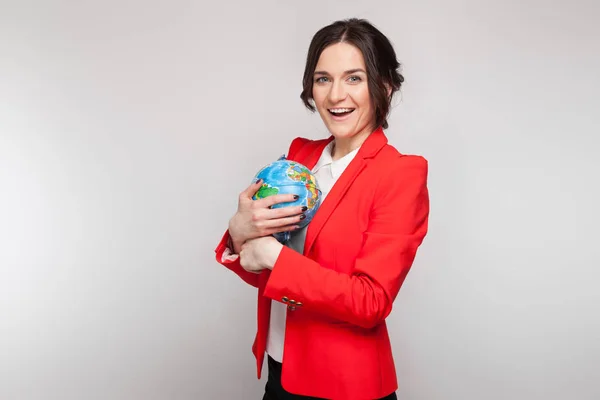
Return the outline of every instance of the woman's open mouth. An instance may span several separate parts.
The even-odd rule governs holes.
[[[338,121],[346,119],[355,109],[353,108],[331,108],[333,109],[328,109],[328,110],[330,114],[333,118],[334,120]]]

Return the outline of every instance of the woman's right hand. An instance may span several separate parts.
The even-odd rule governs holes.
[[[282,194],[269,196],[258,200],[253,200],[252,198],[262,185],[262,179],[251,185],[239,194],[238,209],[235,215],[230,219],[228,228],[232,241],[235,253],[239,253],[241,245],[246,241],[254,238],[266,236],[279,232],[292,231],[298,228],[296,224],[304,218],[303,212],[307,209],[301,206],[290,206],[272,209],[270,207],[275,204],[295,201],[298,198],[292,194]]]

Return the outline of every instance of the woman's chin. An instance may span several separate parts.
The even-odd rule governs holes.
[[[334,122],[328,124],[328,129],[331,134],[337,139],[341,139],[348,138],[355,136],[357,132],[354,126],[347,126]]]
[[[345,140],[357,137],[357,136],[361,136],[362,133],[365,133],[365,129],[360,129],[355,126],[341,126],[333,124],[333,126],[330,125],[328,128],[331,135],[337,140]]]

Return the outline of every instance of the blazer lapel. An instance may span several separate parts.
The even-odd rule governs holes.
[[[311,149],[308,149],[308,154],[301,154],[303,149],[301,149],[294,155],[288,158],[289,159],[300,163],[305,166],[309,169],[312,170],[321,156],[323,149],[335,138],[331,135],[328,139],[320,140],[310,143]]]
[[[338,179],[314,216],[307,229],[303,254],[308,255],[319,233],[338,204],[357,177],[364,169],[367,165],[367,159],[373,157],[387,143],[387,139],[380,127],[370,135],[362,145],[354,159],[350,163]],[[321,151],[314,151],[309,155],[305,161],[308,168],[312,169],[320,157],[323,149],[334,137],[330,137],[325,143],[317,147]]]

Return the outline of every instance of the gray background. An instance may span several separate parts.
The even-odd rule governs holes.
[[[292,137],[322,138],[328,135],[318,116],[306,112],[298,98],[307,47],[316,30],[334,20],[352,16],[368,18],[393,40],[407,80],[401,97],[397,97],[387,136],[401,152],[422,154],[430,161],[431,228],[388,321],[400,380],[401,400],[600,399],[599,220],[598,102],[600,57],[597,1],[302,1],[204,2],[178,1],[34,1],[0,2],[0,400],[58,399],[259,399],[265,380],[257,381],[250,348],[255,330],[255,291],[215,262],[213,251],[236,206],[237,195],[262,165],[285,152]]]

